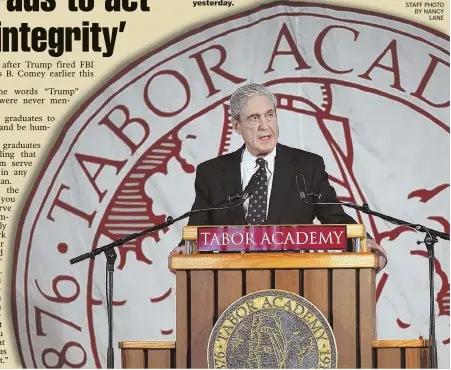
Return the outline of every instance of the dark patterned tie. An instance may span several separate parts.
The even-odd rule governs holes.
[[[267,161],[261,158],[257,158],[256,163],[260,166],[256,173],[259,175],[259,179],[257,185],[253,191],[249,199],[249,203],[247,216],[247,220],[249,224],[264,224],[266,220],[267,216],[267,201],[268,183],[266,169]]]

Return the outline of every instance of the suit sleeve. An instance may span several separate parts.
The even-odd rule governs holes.
[[[198,166],[196,170],[195,187],[195,199],[191,210],[202,209],[210,207],[208,184],[206,180],[206,175],[204,170],[202,166]],[[194,214],[189,218],[188,225],[207,225],[209,218],[209,212],[200,212],[195,214]]]
[[[346,213],[341,205],[323,205],[315,204],[314,209],[315,215],[322,224],[356,224],[357,222],[350,216]],[[325,202],[328,201],[336,201],[337,199],[335,190],[330,184],[328,180],[328,175],[325,169],[324,160],[320,157],[315,166],[313,174],[313,182],[312,186],[313,192],[321,194],[321,201]]]
[[[195,183],[195,199],[191,209],[192,210],[207,208],[209,205],[209,198],[208,185],[205,178],[205,174],[202,168],[202,166],[198,166],[196,170]],[[209,212],[200,212],[190,216],[188,221],[187,226],[200,225],[207,225],[209,218]],[[180,246],[184,244],[183,238],[178,245]]]

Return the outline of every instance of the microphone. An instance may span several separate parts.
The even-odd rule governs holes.
[[[227,202],[231,202],[237,199],[239,199],[242,201],[237,205],[244,203],[250,196],[252,192],[257,185],[259,180],[259,176],[257,172],[251,177],[251,178],[243,191],[227,197],[222,201],[212,206],[213,207],[215,207],[223,203]]]
[[[299,195],[302,201],[307,204],[311,204],[315,202],[313,202],[307,201],[307,196],[312,196],[317,198],[318,201],[321,197],[321,194],[315,193],[307,193],[305,179],[304,175],[301,173],[296,176],[296,182]]]
[[[297,188],[299,195],[302,201],[306,202],[306,187],[304,175],[300,173],[296,176],[296,180]]]
[[[221,201],[212,205],[208,206],[207,208],[195,209],[187,212],[174,221],[171,220],[172,223],[189,216],[198,213],[208,211],[212,211],[225,210],[237,207],[241,205],[251,196],[252,192],[257,185],[260,177],[257,171],[251,178],[243,191],[227,197]],[[219,207],[225,203],[229,203],[238,199],[240,200],[236,204]]]

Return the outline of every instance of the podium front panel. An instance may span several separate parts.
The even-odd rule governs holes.
[[[195,256],[184,256],[190,259],[186,267],[194,266],[194,269],[186,268],[177,270],[177,280],[176,303],[177,308],[176,359],[176,368],[207,368],[207,351],[210,334],[216,322],[227,307],[240,298],[250,293],[267,289],[279,289],[298,294],[311,302],[322,312],[332,328],[335,336],[338,352],[338,368],[370,368],[372,364],[372,354],[371,341],[375,339],[375,319],[374,315],[375,293],[375,259],[371,265],[368,253],[361,253],[359,257],[348,253],[349,261],[345,254],[339,258],[331,256],[331,268],[325,262],[327,256],[318,257],[318,268],[313,268],[312,257],[282,258],[289,261],[287,268],[283,268],[280,258],[274,258],[274,269],[269,262],[262,262],[261,257],[257,257],[259,267],[251,263],[250,257],[247,269],[241,256],[197,256],[205,269],[195,265],[192,260]],[[211,260],[217,261],[222,259],[216,267]],[[178,267],[183,264],[179,260]],[[208,262],[203,264],[205,258]]]

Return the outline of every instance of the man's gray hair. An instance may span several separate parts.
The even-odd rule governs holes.
[[[262,85],[254,83],[250,83],[239,88],[233,93],[230,99],[230,110],[232,118],[240,122],[241,120],[241,116],[243,112],[247,102],[250,97],[257,96],[266,96],[270,98],[273,103],[275,110],[277,106],[277,99],[267,88]]]

